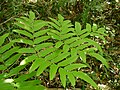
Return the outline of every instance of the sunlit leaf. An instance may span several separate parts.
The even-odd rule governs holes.
[[[42,62],[43,64],[44,60],[43,58],[36,58],[34,62],[33,61],[32,65],[29,70],[30,74],[32,72],[40,66]]]
[[[73,32],[74,31],[74,28],[68,28],[67,26],[63,26],[59,29],[61,29],[60,35],[61,33],[61,35],[68,34],[68,32]],[[74,34],[75,33],[73,33],[73,34]]]
[[[30,55],[24,59],[20,62],[20,65],[24,65],[36,59],[37,58],[39,57],[35,54],[32,55]]]
[[[19,47],[15,47],[13,48],[12,48],[4,53],[3,55],[2,53],[2,59],[4,60],[8,58],[13,54],[17,52],[16,51],[20,48]]]
[[[64,69],[60,68],[59,71],[60,75],[60,79],[62,84],[65,89],[66,85],[66,71]]]
[[[84,64],[71,64],[67,66],[66,65],[65,69],[70,71],[76,69],[78,69],[83,68],[88,66]]]
[[[62,24],[62,26],[67,26],[65,27],[70,28],[72,25],[73,27],[73,25],[70,20],[64,20]]]
[[[78,40],[70,44],[70,47],[74,47],[78,46],[86,41],[83,40],[85,39],[81,39],[79,40]]]
[[[24,74],[20,76],[16,79],[15,78],[15,82],[19,82],[22,81],[22,82],[34,76],[35,76],[35,72],[31,72],[33,73]]]
[[[9,90],[7,89],[11,90],[15,90],[14,86],[10,83],[5,83],[5,80],[0,80],[0,90]]]
[[[30,19],[27,17],[25,17],[21,16],[20,18],[24,20],[25,23],[29,26],[31,26],[31,19]],[[19,20],[18,19],[18,21],[19,21]]]
[[[7,33],[1,36],[0,37],[0,46],[2,46],[2,45],[7,37],[8,37],[9,33]]]
[[[62,60],[71,54],[68,52],[66,52],[61,54],[60,55],[52,60],[52,62],[56,63]]]
[[[61,47],[62,44],[63,46],[63,42],[61,41],[59,41],[55,43],[55,48],[57,48]]]
[[[27,18],[23,17],[19,17],[21,18],[15,18],[16,21],[24,25],[26,29],[30,27],[31,26],[30,23],[31,25],[31,20]],[[24,28],[24,27],[23,26],[23,28]]]
[[[29,18],[32,20],[36,19],[35,18],[35,13],[31,11],[29,13]]]
[[[49,36],[41,36],[43,37],[39,37],[34,40],[34,44],[38,44],[44,41],[49,39],[51,37]]]
[[[59,26],[60,26],[60,24],[56,19],[49,17],[49,19]]]
[[[53,45],[53,43],[41,43],[43,44],[39,44],[35,46],[35,50],[38,51],[45,48],[49,47]]]
[[[24,30],[14,29],[16,30],[12,30],[15,32],[26,36],[30,38],[33,38],[32,34]]]
[[[63,48],[63,52],[68,52],[70,47],[69,45],[65,44],[64,44]]]
[[[28,31],[32,33],[33,33],[33,29],[32,31],[31,27],[28,26],[21,22],[15,22],[15,25],[19,26],[19,27]]]
[[[39,56],[43,57],[49,54],[50,53],[51,53],[57,49],[55,48],[48,48],[38,53]]]
[[[53,39],[60,40],[60,36],[57,35],[53,33],[49,32],[47,34],[51,36]]]
[[[77,40],[78,39],[80,38],[78,37],[73,37],[64,41],[66,42],[64,43],[69,44]]]
[[[0,48],[0,53],[2,53],[9,49],[10,49],[13,44],[13,42],[9,42],[9,43],[1,47]]]
[[[109,68],[109,66],[105,58],[103,58],[100,54],[94,53],[89,53],[90,56],[94,57],[99,60],[108,68]]]
[[[59,63],[58,66],[65,66],[72,63],[76,61],[78,57],[76,54],[75,56],[73,56],[69,58],[68,58],[65,60]]]
[[[6,66],[8,67],[13,64],[13,63],[19,59],[22,54],[15,54],[15,55],[9,58],[5,63]]]
[[[87,23],[86,26],[86,30],[88,30],[88,32],[91,32],[91,25]]]
[[[71,37],[76,34],[72,33],[67,33],[69,34],[65,34],[61,36],[62,41],[63,40]]]
[[[58,50],[55,51],[45,57],[45,60],[51,60],[57,57],[61,52],[62,51],[58,49]]]
[[[86,47],[91,46],[91,44],[89,43],[85,43],[87,44],[83,44],[77,47],[77,50],[82,50],[86,48],[88,49],[90,49]]]
[[[33,86],[40,85],[41,81],[39,80],[30,80],[26,81],[20,82],[17,84],[19,84],[19,88],[29,86]],[[22,88],[22,90],[23,90],[23,89]],[[26,89],[25,88],[25,90],[26,90]]]
[[[55,23],[51,22],[48,22],[48,24],[49,24],[55,28],[56,29],[60,31],[59,25],[58,27]]]
[[[76,56],[77,54],[77,49],[76,48],[72,48],[71,51],[71,56]]]
[[[93,24],[92,29],[93,32],[97,30],[97,25],[95,24]]]
[[[49,31],[57,35],[60,35],[60,32],[56,30],[52,29]]]
[[[34,20],[33,26],[34,24],[33,30],[36,31],[37,31],[46,26],[48,24],[44,21],[40,20],[36,20],[35,22]]]
[[[67,72],[68,78],[74,88],[76,80],[74,76],[71,72]]]
[[[91,84],[94,88],[98,89],[98,87],[96,83],[85,73],[81,72],[83,71],[76,72],[78,71],[74,71],[72,72],[75,77],[80,77],[78,78],[82,79],[87,82]]]
[[[37,71],[36,76],[39,76],[48,66],[52,63],[48,61],[45,61],[42,63],[41,64]]]
[[[21,48],[16,52],[23,53],[36,53],[36,51],[32,48]]]
[[[17,89],[20,90],[46,90],[44,86],[40,85],[33,85],[31,84],[30,86],[28,82],[27,86],[22,86]]]
[[[78,33],[77,34],[81,35],[87,33],[87,31],[88,30],[84,29],[82,30]]]
[[[86,55],[84,51],[80,51],[79,54],[81,59],[85,64],[86,62]]]
[[[104,32],[106,32],[105,28],[99,28],[96,32],[105,36],[109,36]]]
[[[50,66],[50,80],[51,80],[55,77],[58,67],[57,65],[53,64]]]
[[[41,30],[37,32],[36,32],[32,35],[35,37],[39,37],[47,33],[50,29],[44,29],[46,30]]]
[[[28,39],[18,38],[20,39],[15,39],[11,42],[17,42],[26,44],[31,45],[33,45],[33,41]]]
[[[8,76],[12,76],[19,73],[21,70],[25,68],[25,65],[20,65],[22,66],[18,66],[10,70],[10,71],[8,75]]]
[[[58,19],[60,20],[58,20],[61,24],[63,22],[64,18],[62,15],[58,14]]]
[[[4,65],[0,65],[0,70],[4,70],[8,68]]]
[[[90,33],[86,33],[82,35],[81,34],[80,38],[84,38],[83,39],[90,35]]]
[[[94,46],[102,53],[103,53],[101,46],[96,42],[90,39],[86,38],[84,40]]]
[[[75,29],[77,34],[79,34],[81,31],[81,26],[79,22],[75,22]]]

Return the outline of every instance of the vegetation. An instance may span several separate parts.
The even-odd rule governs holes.
[[[120,77],[119,69],[120,67],[119,62],[119,51],[114,51],[117,49],[119,50],[119,40],[116,35],[119,35],[119,21],[116,20],[120,18],[115,16],[120,14],[117,13],[119,4],[117,0],[109,2],[110,1],[94,0],[91,1],[83,0],[84,1],[74,0],[69,1],[65,0],[60,0],[56,1],[56,0],[51,1],[39,0],[36,2],[32,2],[32,0],[26,1],[21,1],[23,0],[17,2],[14,0],[11,2],[7,0],[1,2],[0,22],[1,20],[0,27],[1,25],[0,48],[0,80],[1,90],[24,90],[28,89],[32,90],[37,89],[43,90],[47,87],[53,87],[72,88],[72,89],[77,87],[83,90],[88,89],[100,89],[103,84],[107,86],[106,90],[113,89],[118,90],[119,88]],[[8,6],[11,5],[13,6],[8,9],[9,7],[5,9],[5,6]],[[105,13],[112,11],[109,16]],[[6,20],[2,19],[6,16]],[[109,25],[108,21],[112,21]],[[112,13],[116,14],[112,16]]]

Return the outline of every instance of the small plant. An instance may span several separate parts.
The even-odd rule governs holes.
[[[64,88],[66,88],[66,80],[68,79],[71,83],[74,88],[77,77],[91,84],[94,88],[98,89],[98,87],[96,83],[85,73],[80,69],[83,68],[89,67],[89,66],[86,59],[87,55],[94,57],[98,60],[102,62],[107,68],[109,68],[108,64],[105,58],[102,57],[103,53],[101,46],[95,41],[89,38],[95,38],[96,36],[105,41],[104,35],[105,36],[106,36],[104,28],[98,28],[96,24],[93,24],[93,26],[89,25],[91,24],[86,24],[86,28],[84,29],[83,30],[80,24],[81,23],[75,22],[75,25],[71,24],[71,20],[64,20],[64,16],[63,18],[59,13],[58,16],[58,20],[52,18],[48,18],[53,22],[40,20],[35,20],[35,14],[31,11],[30,10],[29,17],[24,17],[16,18],[17,22],[15,24],[21,28],[13,30],[13,32],[17,33],[21,36],[18,38],[13,40],[6,45],[2,46],[2,44],[0,44],[1,45],[0,52],[2,56],[1,60],[0,61],[6,65],[6,60],[8,65],[11,65],[11,68],[9,70],[8,66],[3,69],[4,70],[8,70],[7,78],[8,77],[15,75],[22,77],[16,80],[20,81],[24,80],[26,80],[31,77],[35,75],[39,77],[46,69],[49,70],[49,76],[50,80],[54,80],[52,79],[55,78],[56,73],[59,73],[61,82]],[[17,74],[21,71],[22,72],[26,72],[24,71],[26,67],[28,68],[29,66],[29,71],[28,69],[27,73],[25,77],[24,74]],[[21,60],[20,64],[14,68],[13,67],[14,63],[19,59]],[[2,38],[2,43],[9,34],[6,34],[2,36],[3,40]],[[80,63],[76,62],[80,60]],[[11,47],[11,50],[7,50],[10,49]],[[19,42],[20,46],[18,44]]]

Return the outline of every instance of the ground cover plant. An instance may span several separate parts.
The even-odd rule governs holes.
[[[88,68],[92,68],[87,61],[87,56],[92,57],[96,60],[100,61],[105,67],[103,68],[109,68],[108,62],[107,61],[103,56],[102,46],[100,44],[98,40],[98,37],[102,42],[100,43],[106,43],[105,36],[107,36],[106,31],[104,28],[100,28],[95,24],[91,25],[87,23],[85,28],[83,29],[80,23],[75,21],[75,25],[72,24],[70,20],[65,20],[64,17],[59,14],[58,15],[58,19],[56,19],[49,17],[50,21],[36,20],[35,17],[35,13],[31,11],[30,11],[28,16],[23,16],[19,18],[16,18],[16,22],[14,23],[19,27],[17,27],[11,31],[15,34],[19,36],[14,39],[9,39],[9,33],[7,33],[3,34],[0,38],[0,53],[1,57],[0,60],[1,64],[0,66],[1,74],[0,78],[1,78],[0,84],[4,87],[0,87],[0,88],[4,90],[8,90],[8,88],[11,90],[17,90],[15,89],[22,90],[31,89],[31,90],[40,88],[44,90],[44,88],[40,83],[42,77],[48,72],[49,80],[54,80],[52,79],[56,78],[56,74],[58,74],[60,79],[59,80],[64,88],[68,88],[67,83],[69,81],[74,89],[76,82],[77,79],[83,80],[90,84],[93,88],[98,89],[98,87],[94,80],[86,73],[83,71]]]

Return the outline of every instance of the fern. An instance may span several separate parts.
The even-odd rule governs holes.
[[[30,10],[29,17],[24,17],[16,18],[16,22],[14,23],[20,28],[18,29],[14,29],[13,32],[18,34],[21,36],[18,38],[13,40],[4,46],[3,43],[4,42],[6,37],[10,34],[6,34],[2,36],[1,35],[0,41],[1,41],[0,45],[1,45],[0,49],[0,53],[2,57],[0,60],[4,64],[0,66],[0,70],[5,70],[9,68],[9,66],[13,65],[17,60],[21,58],[22,60],[19,65],[14,68],[11,67],[9,70],[9,73],[7,73],[7,78],[8,78],[17,74],[27,66],[30,66],[28,71],[27,73],[29,74],[23,75],[19,74],[19,77],[14,79],[13,83],[17,83],[21,85],[17,86],[16,87],[20,90],[29,89],[33,89],[44,88],[40,85],[38,85],[38,81],[34,80],[29,81],[25,81],[36,75],[37,76],[38,76],[44,72],[47,68],[49,71],[49,76],[51,81],[55,77],[56,73],[59,73],[61,82],[64,88],[66,87],[66,81],[68,78],[72,85],[73,86],[75,86],[75,82],[77,77],[91,84],[94,88],[98,88],[97,84],[85,73],[79,70],[83,68],[89,67],[86,60],[87,56],[88,55],[94,57],[98,60],[102,62],[107,68],[109,68],[108,63],[107,63],[105,58],[102,57],[103,52],[101,46],[95,41],[89,38],[90,37],[98,36],[100,39],[105,40],[104,36],[106,36],[104,28],[97,28],[97,25],[93,24],[93,26],[89,25],[91,24],[86,24],[86,28],[84,29],[83,30],[80,24],[81,23],[75,22],[75,25],[72,24],[70,20],[64,20],[64,16],[63,18],[59,13],[58,16],[58,20],[52,18],[48,18],[52,21],[49,21],[35,20],[35,14],[31,11]],[[18,44],[19,43],[21,43],[25,46],[14,46]],[[81,60],[81,63],[77,63],[77,60]],[[31,83],[32,86],[30,86],[26,85],[28,84]],[[97,54],[96,51],[100,52],[100,54]],[[34,86],[32,84],[35,84],[34,87],[31,87]],[[14,43],[18,43],[16,44],[14,45]]]
[[[0,67],[1,72],[0,77],[0,87],[1,85],[0,89],[3,90],[21,90],[32,89],[30,90],[36,89],[40,89],[44,90],[45,88],[41,85],[40,84],[40,80],[27,80],[34,77],[32,76],[35,76],[36,72],[35,71],[31,73],[24,74],[20,74],[25,67],[27,65],[18,65],[17,67],[17,64],[18,60],[22,57],[22,53],[16,53],[19,52],[23,52],[24,49],[26,54],[26,52],[28,52],[26,48],[23,48],[23,49],[18,46],[15,46],[14,42],[19,40],[15,39],[17,40],[11,40],[13,41],[5,40],[9,37],[9,33],[7,33],[1,36],[0,37],[0,64],[1,62]],[[27,34],[23,31],[24,32],[20,32],[18,31],[20,30],[15,30],[19,32],[18,33],[25,34],[29,36],[28,32]],[[16,78],[11,78],[14,76]],[[30,48],[29,50],[31,51]],[[26,43],[28,43],[27,41]]]
[[[52,26],[53,26],[52,30],[50,30],[50,34],[48,31],[48,35],[51,35],[51,39],[52,38],[56,40],[55,46],[57,49],[61,49],[62,52],[55,58],[54,58],[51,60],[53,64],[50,67],[50,77],[51,81],[53,78],[53,74],[55,77],[55,72],[57,72],[57,68],[60,74],[61,83],[62,83],[65,88],[66,86],[66,78],[68,77],[69,80],[74,87],[75,85],[75,77],[78,77],[84,80],[89,83],[95,88],[97,88],[97,86],[93,80],[86,74],[82,72],[78,72],[74,69],[85,67],[88,67],[84,64],[81,64],[75,63],[78,58],[82,58],[80,59],[84,62],[82,63],[86,63],[86,55],[90,55],[95,57],[97,59],[101,61],[107,68],[109,67],[105,59],[100,55],[96,53],[94,49],[93,52],[95,53],[92,53],[90,54],[91,51],[90,51],[93,47],[100,51],[102,55],[103,53],[102,49],[100,45],[94,41],[88,38],[91,34],[93,32],[95,33],[91,35],[94,35],[100,37],[100,39],[106,40],[100,35],[107,35],[103,33],[99,33],[98,34],[97,27],[95,31],[95,27],[93,24],[92,28],[90,24],[86,24],[86,29],[82,30],[80,29],[82,28],[80,24],[81,23],[75,22],[75,28],[71,27],[73,26],[69,20],[64,20],[64,18],[60,15],[58,15],[58,21],[54,19],[50,18],[53,22],[47,22]],[[89,50],[88,46],[92,46]],[[53,65],[56,68],[54,69],[53,70]],[[56,30],[57,32],[57,33],[55,32]],[[98,30],[100,30],[99,28]],[[87,48],[87,52],[86,50]],[[74,70],[76,71],[73,71]],[[75,73],[77,74],[74,74]],[[84,75],[81,75],[82,74]],[[84,77],[85,76],[87,77]]]

